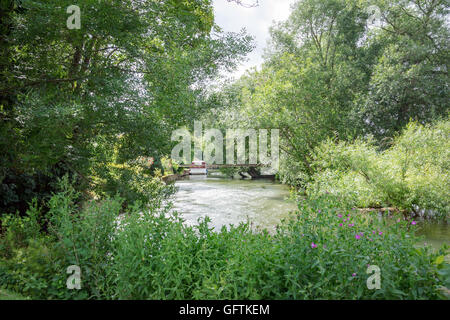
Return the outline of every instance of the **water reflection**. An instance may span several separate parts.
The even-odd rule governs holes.
[[[431,244],[433,247],[437,248],[444,244],[450,245],[450,226],[448,221],[441,222],[431,221],[420,221],[418,224],[419,228],[418,230],[418,234],[424,236],[426,240],[424,240],[427,244]]]

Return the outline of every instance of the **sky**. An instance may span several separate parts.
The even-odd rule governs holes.
[[[259,6],[250,8],[246,8],[225,0],[213,0],[215,18],[216,24],[220,26],[224,32],[239,32],[242,28],[246,29],[248,33],[254,37],[256,47],[253,52],[248,55],[248,61],[242,63],[238,70],[228,75],[237,78],[243,74],[248,68],[254,67],[258,67],[262,64],[263,60],[262,56],[268,40],[270,38],[269,27],[273,25],[273,21],[283,21],[288,18],[290,11],[290,5],[296,2],[296,0],[259,0]],[[256,0],[243,0],[243,3],[252,4]]]

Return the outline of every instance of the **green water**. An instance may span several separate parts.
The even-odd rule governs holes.
[[[185,219],[187,224],[192,225],[197,223],[198,218],[209,216],[211,220],[211,225],[217,230],[227,225],[236,225],[247,220],[252,222],[254,226],[272,230],[284,218],[289,217],[289,212],[296,211],[296,205],[294,201],[288,199],[290,190],[284,185],[266,180],[252,180],[230,179],[218,177],[191,176],[185,180],[177,181],[178,191],[175,196],[174,207]],[[450,224],[445,222],[436,222],[420,221],[418,225],[419,233],[425,237],[424,242],[438,248],[444,243],[450,244]]]
[[[442,244],[447,243],[445,244],[450,245],[450,225],[448,221],[444,222],[422,221],[418,221],[419,230],[418,234],[424,236],[425,238],[424,242],[431,245],[435,248],[439,248]]]

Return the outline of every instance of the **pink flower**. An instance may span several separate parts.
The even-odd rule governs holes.
[[[355,237],[358,241],[361,237],[360,235],[356,234]]]
[[[353,223],[348,225],[349,227],[353,227],[355,225]]]
[[[398,224],[400,222],[400,218],[398,218],[397,221]]]
[[[384,233],[380,231],[379,234],[380,236]]]
[[[318,211],[319,215],[321,212],[320,208]]]
[[[354,273],[353,272],[352,277],[356,277],[356,275],[358,274]]]
[[[313,242],[312,241],[311,246],[313,249],[318,247],[317,246],[314,242]]]
[[[416,225],[418,223],[416,221],[412,221],[411,223],[412,225]]]
[[[342,214],[339,214],[338,217],[341,218],[342,218]]]
[[[341,227],[344,225],[341,223],[338,225]]]
[[[376,234],[376,232],[374,231],[371,233]]]

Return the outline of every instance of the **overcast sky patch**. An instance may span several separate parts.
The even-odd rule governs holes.
[[[263,61],[262,57],[264,49],[270,37],[269,33],[269,29],[272,25],[274,21],[282,21],[288,18],[290,11],[290,5],[297,1],[295,0],[259,0],[259,6],[250,8],[243,7],[225,0],[213,0],[216,24],[220,26],[225,32],[238,32],[244,27],[251,36],[255,37],[256,47],[253,52],[248,55],[248,61],[243,63],[236,72],[229,75],[237,78],[243,74],[248,69],[252,67],[259,67]],[[244,0],[245,3],[251,4],[255,0]]]

